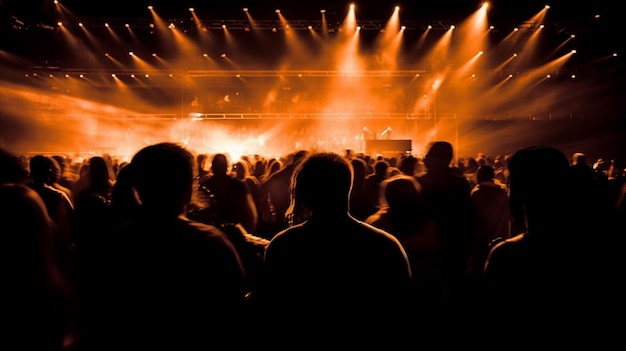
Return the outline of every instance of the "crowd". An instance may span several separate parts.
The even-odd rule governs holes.
[[[561,346],[588,337],[596,346],[620,336],[622,302],[623,254],[619,243],[626,232],[626,168],[617,160],[606,166],[588,164],[583,152],[568,156],[551,146],[529,146],[505,155],[474,155],[455,163],[453,145],[445,140],[431,143],[423,157],[404,154],[396,157],[299,149],[274,160],[251,154],[232,161],[227,153],[202,154],[168,141],[140,148],[128,163],[109,155],[96,155],[79,162],[66,155],[20,155],[0,149],[0,219],[3,289],[7,293],[2,300],[3,344],[11,349],[75,351],[155,348],[181,350],[268,347],[296,349],[322,347],[403,349],[497,343],[503,347],[541,342],[546,346]]]

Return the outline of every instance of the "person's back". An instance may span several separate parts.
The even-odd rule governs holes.
[[[334,340],[344,347],[347,341],[366,344],[369,338],[387,338],[391,334],[385,334],[402,323],[401,315],[405,312],[410,286],[411,273],[406,255],[398,240],[388,233],[357,220],[348,214],[349,193],[352,181],[352,171],[350,163],[339,155],[331,153],[320,153],[309,156],[296,171],[293,182],[294,190],[294,211],[305,210],[309,215],[302,217],[296,212],[295,218],[305,218],[304,222],[295,225],[277,234],[268,245],[264,259],[264,279],[255,295],[261,305],[262,318],[272,319],[270,330],[282,330],[286,333],[303,337],[302,342],[308,343],[311,337],[322,343]]]
[[[105,315],[111,319],[113,328],[91,340],[87,347],[113,347],[117,349],[122,345],[134,349],[163,347],[171,349],[202,349],[214,347],[237,346],[238,339],[232,337],[242,332],[241,324],[246,303],[245,271],[237,251],[224,233],[214,226],[190,220],[185,215],[192,193],[194,160],[191,153],[177,144],[161,143],[145,147],[137,153],[126,167],[130,167],[130,180],[142,203],[137,213],[115,233],[109,246],[110,267],[103,274],[102,301],[105,305]]]
[[[471,198],[471,185],[467,178],[457,169],[451,167],[453,156],[453,149],[450,143],[443,141],[438,141],[431,144],[427,153],[424,157],[424,161],[427,171],[416,179],[422,185],[426,211],[435,223],[443,259],[443,272],[447,296],[455,299],[466,296],[469,281],[468,268],[474,229]]]
[[[254,199],[250,190],[244,180],[237,179],[228,172],[229,162],[225,154],[217,153],[213,158],[211,163],[212,173],[199,180],[199,185],[208,190],[213,197],[214,215],[214,219],[215,223],[210,223],[218,226],[228,224],[240,224],[249,232],[255,232],[258,221],[258,215]]]
[[[64,263],[68,258],[66,252],[61,252],[56,248],[54,225],[50,219],[41,197],[32,189],[25,185],[14,184],[0,184],[0,232],[2,236],[0,247],[0,274],[3,286],[0,304],[0,319],[2,323],[0,330],[0,349],[13,350],[63,350],[64,342],[71,328],[71,301],[73,289],[68,268]]]
[[[480,279],[483,273],[484,264],[491,244],[498,240],[504,240],[511,237],[511,217],[509,207],[508,191],[505,185],[495,179],[495,171],[493,167],[486,165],[478,168],[476,173],[477,183],[473,188],[471,193],[474,215],[475,229],[476,227],[472,248],[472,277]]]
[[[264,236],[270,238],[279,231],[287,228],[288,224],[285,215],[290,203],[290,197],[289,186],[294,170],[301,160],[307,155],[307,151],[300,150],[290,155],[291,161],[286,163],[283,167],[271,172],[262,180],[260,185],[261,201],[265,201],[269,198],[275,210],[275,221],[264,227],[265,231]],[[280,161],[272,164],[281,166]]]
[[[35,155],[29,160],[30,178],[28,186],[35,190],[42,199],[47,208],[48,214],[56,225],[56,230],[60,240],[59,245],[69,254],[72,241],[72,217],[74,213],[74,207],[69,196],[64,192],[53,186],[54,169],[53,158],[42,155]]]
[[[395,236],[400,242],[406,251],[410,263],[414,286],[413,298],[422,300],[421,308],[422,312],[426,312],[424,306],[428,306],[430,311],[440,312],[439,308],[442,301],[443,293],[441,258],[438,240],[432,220],[428,220],[425,211],[421,185],[417,181],[414,176],[403,174],[388,178],[381,183],[380,209],[374,214],[367,218],[365,222],[382,229]],[[424,318],[423,314],[418,318]]]
[[[364,205],[364,214],[366,217],[373,214],[378,210],[380,190],[380,185],[388,176],[388,171],[390,167],[389,163],[382,159],[375,162],[373,167],[374,171],[373,173],[367,175],[363,185],[364,189],[364,197],[366,204]]]
[[[553,147],[540,146],[519,149],[510,160],[510,206],[512,215],[517,221],[526,223],[526,231],[498,244],[491,249],[484,270],[486,297],[489,303],[487,318],[497,327],[517,328],[529,342],[548,336],[553,341],[561,342],[578,332],[594,334],[607,325],[605,315],[617,307],[618,300],[612,299],[617,275],[608,276],[609,280],[604,280],[606,271],[619,272],[623,275],[623,269],[606,265],[603,256],[610,255],[613,249],[606,247],[596,236],[602,233],[590,233],[585,226],[580,227],[575,217],[584,215],[585,209],[572,199],[575,195],[572,191],[572,179],[567,159],[561,151]],[[559,325],[563,334],[556,334],[555,325]]]

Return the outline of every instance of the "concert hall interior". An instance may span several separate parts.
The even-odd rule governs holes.
[[[617,4],[585,2],[575,6],[566,1],[538,2],[420,1],[310,1],[225,2],[137,1],[109,1],[99,4],[85,1],[11,0],[0,2],[2,21],[0,48],[0,146],[22,153],[110,153],[128,157],[145,145],[164,140],[184,143],[197,152],[278,156],[296,149],[352,150],[365,152],[368,139],[411,140],[411,152],[420,155],[431,140],[449,140],[459,155],[507,153],[529,144],[551,144],[567,152],[585,150],[589,155],[624,156],[624,41],[612,33],[619,27]]]

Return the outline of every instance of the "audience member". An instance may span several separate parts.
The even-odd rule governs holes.
[[[29,161],[30,179],[28,186],[37,192],[44,202],[48,213],[54,224],[59,238],[63,238],[63,242],[62,247],[64,247],[68,254],[71,250],[72,221],[74,212],[74,207],[70,198],[67,194],[54,186],[56,170],[52,158],[44,155],[36,155],[31,157]]]
[[[374,162],[374,172],[367,175],[364,185],[366,198],[366,203],[362,205],[365,207],[364,213],[365,218],[375,213],[379,207],[379,203],[380,185],[384,180],[388,178],[388,173],[390,166],[388,162],[382,158]]]
[[[355,156],[354,158],[350,159],[354,172],[354,179],[352,189],[350,195],[350,214],[357,219],[361,220],[365,220],[369,214],[370,209],[367,205],[367,195],[365,187],[365,180],[368,174],[366,164],[364,160]]]
[[[593,335],[594,343],[605,338],[600,335],[610,335],[610,328],[597,333],[609,325],[603,322],[619,318],[613,311],[623,297],[615,294],[621,284],[616,281],[617,275],[605,273],[610,272],[616,273],[614,264],[603,256],[613,256],[613,249],[606,246],[586,225],[580,226],[579,218],[587,213],[589,207],[575,200],[576,193],[571,190],[578,186],[569,169],[568,159],[560,150],[547,146],[533,146],[521,149],[514,153],[509,162],[510,180],[510,205],[512,217],[526,224],[526,231],[494,246],[490,251],[484,270],[485,277],[487,318],[493,322],[486,327],[497,333],[513,330],[524,336],[525,342],[549,345],[563,345],[585,335]],[[617,301],[613,296],[619,296]]]
[[[293,172],[297,166],[308,153],[306,150],[299,150],[289,155],[289,158],[281,168],[273,172],[270,165],[270,173],[261,183],[260,191],[263,197],[263,202],[271,201],[271,204],[276,214],[274,223],[269,224],[265,226],[265,233],[259,233],[260,235],[269,239],[279,231],[288,227],[286,216],[286,212],[290,205],[290,195],[289,186]],[[275,161],[272,165],[280,165],[279,161]]]
[[[421,186],[413,176],[403,174],[387,178],[381,183],[379,209],[376,213],[367,218],[365,222],[389,232],[398,239],[406,251],[411,267],[414,289],[413,298],[427,302],[431,312],[440,312],[444,294],[442,276],[441,255],[433,221],[427,218]]]
[[[242,333],[246,325],[246,273],[238,253],[226,234],[217,227],[188,219],[186,215],[193,189],[195,164],[193,155],[180,145],[164,142],[145,147],[135,154],[130,163],[130,181],[137,193],[141,205],[138,213],[112,233],[108,244],[108,266],[102,272],[99,303],[104,306],[99,311],[98,322],[88,334],[89,338],[86,342],[86,349],[167,349],[194,350],[218,348],[239,348],[244,340],[236,335]]]
[[[68,252],[58,250],[58,236],[42,199],[33,189],[16,182],[0,184],[0,231],[2,235],[0,272],[3,286],[0,318],[2,322],[0,348],[8,350],[39,350],[62,351],[70,348],[69,341],[73,325],[72,310],[73,287],[71,281],[71,273],[65,263],[68,259]],[[4,173],[6,169],[0,167],[0,172]]]
[[[473,211],[471,199],[471,190],[470,181],[459,170],[452,167],[453,155],[453,146],[447,141],[437,141],[430,144],[427,152],[423,159],[427,169],[425,173],[417,178],[418,182],[422,185],[426,211],[428,216],[435,222],[440,247],[443,259],[443,265],[442,269],[446,296],[454,300],[465,297],[468,291],[471,245],[474,234]]]
[[[258,223],[258,215],[255,202],[249,188],[244,180],[240,180],[230,173],[230,163],[226,154],[218,153],[213,156],[211,163],[211,172],[203,178],[199,180],[199,184],[202,189],[206,189],[212,198],[210,205],[213,216],[214,222],[209,224],[220,226],[227,224],[241,224],[247,232],[254,233]]]
[[[300,163],[294,173],[292,185],[292,198],[294,210],[304,207],[310,215],[303,222],[295,221],[293,226],[275,235],[265,251],[263,279],[254,295],[260,307],[261,317],[271,337],[264,342],[269,346],[288,346],[298,348],[333,344],[339,347],[360,348],[370,344],[372,340],[386,340],[390,347],[403,338],[399,329],[405,321],[403,317],[409,300],[411,272],[406,253],[398,240],[389,233],[357,220],[349,214],[349,199],[353,178],[352,164],[337,153],[313,153]]]
[[[495,169],[491,166],[485,165],[478,168],[476,174],[477,183],[471,191],[471,195],[475,228],[475,235],[472,241],[471,266],[471,278],[478,289],[482,283],[482,278],[484,266],[488,253],[492,245],[498,241],[507,239],[511,237],[511,217],[509,205],[508,191],[506,185],[500,183],[495,177]]]

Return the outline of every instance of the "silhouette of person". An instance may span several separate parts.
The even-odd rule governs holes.
[[[381,183],[380,200],[380,206],[378,211],[367,218],[365,222],[389,232],[398,239],[406,251],[409,259],[415,289],[413,294],[415,299],[419,299],[426,304],[438,308],[443,296],[441,270],[441,257],[438,240],[433,223],[427,216],[421,186],[414,177],[404,174],[400,174],[386,179]]]
[[[289,158],[285,163],[283,167],[268,175],[265,179],[261,181],[260,190],[264,203],[270,200],[276,214],[275,222],[266,224],[264,229],[266,233],[260,233],[269,239],[279,231],[288,227],[286,216],[286,212],[290,205],[290,184],[292,175],[296,167],[308,153],[306,150],[300,150],[291,154]]]
[[[506,186],[495,179],[495,169],[491,166],[485,165],[478,168],[476,172],[477,183],[472,190],[471,195],[474,213],[474,219],[476,228],[472,248],[472,278],[481,279],[487,255],[490,249],[490,245],[496,240],[507,239],[511,237],[511,216],[509,206],[508,190]]]
[[[71,326],[73,289],[69,270],[65,263],[69,259],[67,251],[59,251],[57,246],[58,236],[42,199],[34,190],[24,185],[13,182],[0,184],[0,230],[2,236],[0,272],[3,289],[0,305],[2,326],[0,348],[20,350],[41,350],[62,351]],[[0,166],[0,172],[7,171]]]
[[[112,232],[110,241],[107,245],[109,266],[103,272],[98,303],[105,306],[98,310],[103,313],[86,348],[113,349],[122,346],[132,349],[156,348],[175,349],[205,349],[229,347],[237,348],[243,340],[229,337],[243,330],[247,291],[245,270],[237,251],[224,232],[214,226],[190,220],[186,215],[193,191],[195,161],[193,155],[181,145],[165,142],[147,146],[137,152],[127,166],[131,183],[137,193],[140,204],[138,211],[131,219]],[[116,327],[110,331],[109,323]]]
[[[226,155],[222,153],[214,154],[211,164],[211,173],[203,178],[199,180],[199,184],[210,192],[213,197],[214,214],[215,222],[214,224],[218,226],[228,224],[241,224],[247,232],[254,233],[258,222],[258,215],[255,202],[253,198],[250,190],[245,182],[231,175],[229,171],[229,161]]]
[[[568,158],[558,149],[548,146],[532,146],[517,150],[509,160],[510,200],[511,213],[517,221],[525,223],[526,231],[497,244],[490,250],[484,270],[488,317],[493,323],[489,328],[515,330],[529,343],[540,341],[544,344],[548,342],[560,345],[571,340],[572,336],[591,335],[594,342],[602,342],[610,331],[611,319],[622,313],[616,311],[623,298],[617,287],[615,277],[623,275],[623,265],[618,271],[601,256],[611,256],[612,250],[597,239],[601,232],[590,232],[588,227],[581,224],[575,219],[587,213],[589,207],[581,207],[581,203],[575,200],[576,192],[572,191],[578,186],[569,168]],[[615,273],[605,277],[607,271]]]
[[[367,344],[373,338],[383,338],[392,343],[395,339],[395,329],[405,320],[400,316],[405,312],[410,292],[411,271],[405,251],[398,240],[389,233],[357,220],[349,214],[349,198],[353,180],[353,171],[350,162],[339,154],[322,152],[309,155],[295,170],[291,185],[292,193],[292,205],[290,211],[294,211],[294,225],[276,234],[271,240],[265,252],[263,277],[258,289],[253,295],[261,308],[260,313],[270,331],[280,331],[283,335],[274,336],[272,343],[280,343],[279,337],[288,338],[296,342],[293,347],[298,348],[313,342],[325,345],[329,342],[343,347]],[[306,215],[302,216],[299,210],[304,210]]]
[[[427,152],[423,159],[427,171],[416,179],[422,186],[426,210],[431,219],[435,221],[442,256],[444,291],[447,297],[457,300],[466,296],[469,280],[469,262],[474,228],[471,195],[471,186],[469,181],[458,169],[451,166],[453,158],[453,147],[448,141],[437,141],[430,144]]]

